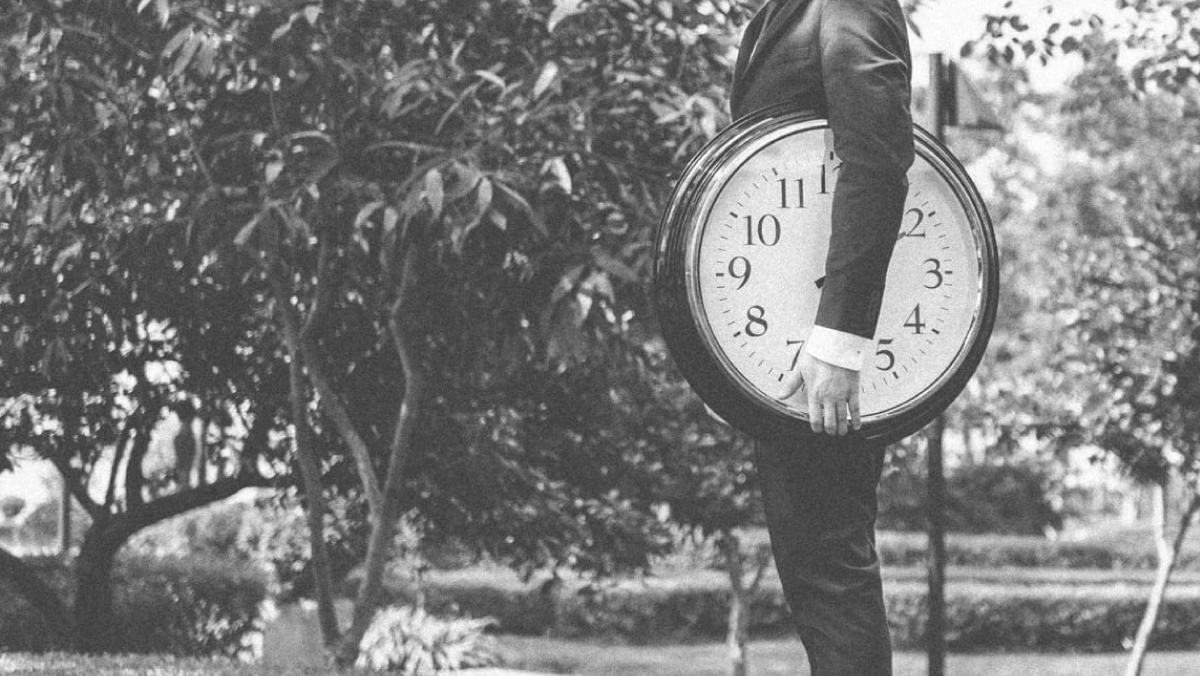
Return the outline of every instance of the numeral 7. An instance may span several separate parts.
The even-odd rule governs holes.
[[[795,370],[804,347],[805,341],[803,340],[788,340],[786,343],[788,347],[797,346],[794,355],[793,359],[789,368],[789,372]]]

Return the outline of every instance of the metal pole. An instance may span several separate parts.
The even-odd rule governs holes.
[[[925,636],[927,651],[929,676],[946,676],[946,612],[945,589],[946,569],[945,520],[946,488],[944,470],[943,441],[946,417],[942,413],[925,428],[927,446],[928,588],[928,615]],[[930,90],[933,127],[930,131],[940,142],[945,140],[946,91],[944,87],[946,73],[942,55],[935,53],[930,56]]]

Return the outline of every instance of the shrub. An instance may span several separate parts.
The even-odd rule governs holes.
[[[686,580],[654,580],[627,582],[600,589],[577,585],[562,595],[553,611],[544,609],[546,602],[536,584],[528,587],[517,583],[490,583],[467,576],[436,577],[428,586],[427,597],[431,606],[475,614],[486,611],[496,617],[499,632],[523,634],[551,634],[569,638],[602,638],[634,643],[673,642],[724,637],[729,593],[721,575],[705,573]],[[949,589],[948,610],[951,649],[961,652],[1003,650],[1121,651],[1135,632],[1150,588],[1143,584],[1011,584],[1002,580],[997,583],[954,582]],[[927,590],[923,583],[888,581],[884,583],[893,642],[898,649],[923,649]],[[1193,586],[1170,591],[1154,638],[1158,649],[1193,650],[1200,648],[1200,590]],[[758,636],[790,634],[793,628],[778,581],[771,580],[751,606],[751,627]]]
[[[1033,464],[979,464],[960,467],[947,477],[947,498],[946,511],[947,529],[953,532],[1025,535],[1042,535],[1048,530],[1060,530],[1064,516],[1052,505],[1053,483],[1049,468]],[[887,474],[881,482],[878,524],[882,528],[917,532],[926,528],[926,489],[924,473],[902,471]]]
[[[406,676],[432,676],[448,670],[493,666],[499,662],[494,640],[482,632],[495,621],[489,619],[471,619],[463,618],[441,619],[427,613],[422,609],[409,606],[393,606],[378,611],[361,642],[357,667],[382,671],[397,671]]]
[[[947,538],[948,564],[955,566],[985,568],[1027,567],[1082,569],[1126,569],[1153,570],[1156,565],[1154,545],[1148,533],[1137,532],[1101,541],[1056,541],[1040,537],[953,534]],[[926,535],[919,533],[882,532],[878,539],[878,550],[885,566],[901,567],[925,565],[927,554]],[[1184,549],[1177,564],[1180,570],[1200,570],[1200,549],[1192,547]]]
[[[259,607],[266,595],[266,583],[261,574],[250,567],[192,557],[188,559],[158,559],[132,558],[123,560],[115,573],[116,596],[113,607],[120,627],[118,651],[134,653],[166,653],[179,656],[240,656],[248,651],[250,637],[262,628]]]
[[[260,574],[246,567],[194,557],[189,559],[155,559],[140,557],[121,557],[114,572],[114,611],[118,628],[114,651],[133,653],[164,653],[182,656],[239,656],[245,654],[252,635],[260,629],[259,605],[266,595],[266,585]],[[40,615],[0,584],[0,650],[40,652],[50,648]],[[67,598],[72,585],[70,570],[57,559],[47,558],[32,562],[44,580],[59,592],[60,598]]]

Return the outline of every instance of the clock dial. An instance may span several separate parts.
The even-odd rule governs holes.
[[[656,300],[672,354],[701,396],[717,411],[750,433],[785,431],[803,433],[808,429],[806,397],[803,389],[785,401],[778,398],[811,333],[821,297],[831,224],[832,202],[841,166],[826,121],[788,112],[739,122],[703,150],[683,174],[664,218],[656,260]],[[918,130],[916,160],[908,175],[910,185],[903,220],[890,263],[877,329],[860,375],[860,400],[865,434],[891,440],[916,430],[950,402],[969,378],[984,350],[994,316],[998,282],[995,244],[982,202],[954,157],[927,134]]]
[[[711,207],[701,216],[694,243],[698,313],[703,316],[719,356],[765,400],[805,419],[808,410],[803,390],[777,405],[773,400],[793,370],[814,323],[821,295],[830,230],[832,202],[840,167],[828,129],[785,135],[745,157],[712,195]],[[964,207],[926,158],[919,155],[909,175],[910,187],[903,221],[893,253],[874,343],[860,376],[862,413],[866,420],[900,410],[938,386],[957,359],[977,316],[981,261]]]

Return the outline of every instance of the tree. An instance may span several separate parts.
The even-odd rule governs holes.
[[[1073,326],[1069,366],[1084,366],[1096,374],[1097,390],[1084,424],[1098,442],[1119,457],[1135,478],[1156,486],[1155,534],[1159,563],[1154,589],[1133,646],[1126,674],[1139,674],[1160,605],[1184,539],[1200,510],[1200,420],[1194,406],[1200,398],[1200,254],[1200,166],[1193,149],[1200,140],[1200,99],[1192,87],[1175,93],[1136,97],[1134,85],[1115,64],[1115,50],[1110,50],[1075,81],[1076,97],[1069,102],[1071,140],[1090,153],[1087,167],[1076,167],[1071,187],[1077,197],[1066,207],[1074,210],[1080,242],[1060,250],[1060,259],[1073,265],[1078,274],[1078,295],[1071,307],[1060,307]],[[1165,527],[1169,512],[1165,488],[1172,480],[1184,488],[1174,535]]]
[[[117,551],[137,531],[161,520],[229,496],[248,486],[265,486],[280,470],[278,449],[268,442],[270,433],[280,429],[272,406],[279,407],[280,383],[256,350],[269,350],[238,310],[247,306],[241,289],[222,276],[182,274],[171,266],[171,237],[155,237],[140,223],[123,232],[85,221],[70,228],[25,222],[19,217],[0,228],[0,365],[0,446],[6,454],[28,449],[53,462],[73,498],[91,518],[75,566],[75,602],[70,612],[14,558],[6,555],[4,570],[49,618],[48,625],[58,644],[99,651],[114,641],[110,574]],[[171,410],[179,416],[182,429],[198,426],[199,438],[180,433],[181,448],[162,448],[171,457],[153,458],[152,438]]]
[[[36,3],[9,22],[9,53],[22,64],[9,85],[10,147],[35,161],[11,164],[14,207],[68,233],[94,211],[98,227],[115,228],[132,219],[180,236],[163,261],[188,276],[228,270],[249,302],[247,317],[271,349],[255,351],[274,378],[287,378],[287,417],[309,503],[314,550],[320,558],[323,481],[334,470],[367,505],[369,532],[364,576],[352,626],[342,632],[324,611],[325,641],[349,662],[375,607],[395,519],[417,511],[427,534],[462,529],[478,537],[482,547],[514,563],[564,562],[599,571],[642,565],[663,546],[648,500],[623,498],[646,454],[596,428],[562,399],[587,395],[601,418],[615,411],[601,390],[572,389],[604,386],[600,368],[615,359],[636,369],[648,313],[640,283],[649,264],[649,232],[672,170],[717,128],[720,89],[711,73],[728,73],[726,26],[744,16],[738,3],[633,2],[549,3],[520,0],[443,2],[287,3],[124,3],[113,0],[99,5]],[[554,423],[560,448],[525,441],[546,422]],[[559,399],[501,398],[520,385]]]
[[[1087,158],[1070,162],[1058,178],[1040,191],[1044,204],[1037,219],[1038,228],[1057,241],[1050,267],[1059,270],[1052,285],[1066,291],[1043,301],[1062,330],[1055,371],[1074,381],[1078,395],[1075,409],[1083,439],[1096,443],[1118,456],[1135,479],[1156,486],[1155,537],[1159,555],[1158,574],[1127,665],[1129,676],[1139,674],[1178,551],[1200,508],[1197,486],[1197,355],[1197,243],[1196,126],[1195,58],[1170,29],[1156,39],[1162,51],[1140,61],[1129,71],[1117,65],[1125,48],[1146,46],[1152,33],[1139,24],[1112,29],[1097,19],[1070,46],[1086,56],[1086,64],[1063,104],[1060,128],[1069,155]],[[1138,3],[1139,7],[1185,35],[1198,16],[1188,3]],[[1175,533],[1169,533],[1165,487],[1170,481],[1183,485]],[[1016,33],[1005,39],[1016,42],[1027,36],[1030,27],[1010,17],[996,26]]]

